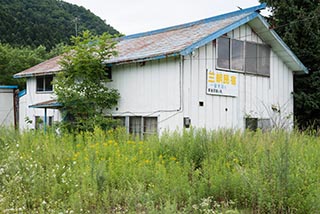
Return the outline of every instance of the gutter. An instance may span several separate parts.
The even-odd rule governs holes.
[[[149,57],[144,57],[133,59],[126,59],[117,61],[109,60],[106,61],[106,64],[109,65],[115,64],[116,65],[126,64],[140,62],[150,61],[163,59],[173,57],[179,56],[181,54],[178,52],[174,52],[172,53],[168,53],[160,55],[157,55]]]
[[[48,71],[50,72],[36,73],[31,73],[16,75],[13,76],[14,79],[24,78],[28,78],[33,77],[40,76],[53,75],[59,72],[60,71]]]

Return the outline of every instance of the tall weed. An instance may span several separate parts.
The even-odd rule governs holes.
[[[61,135],[32,131],[20,133],[13,130],[0,129],[0,212],[5,213],[317,213],[320,209],[320,142],[318,137],[304,133],[279,131],[267,132],[243,132],[231,130],[210,131],[193,129],[172,133],[165,133],[161,137],[151,136],[144,141],[132,138],[122,129],[107,131],[97,129],[93,132]]]

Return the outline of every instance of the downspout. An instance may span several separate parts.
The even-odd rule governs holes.
[[[19,111],[19,101],[18,94],[19,90],[14,90],[13,88],[13,103],[14,107],[13,105],[14,113],[14,128],[16,129],[18,128],[18,124],[17,122],[19,118],[18,119]]]
[[[182,112],[183,112],[183,94],[183,83],[184,65],[184,56],[182,55],[180,56],[179,69],[179,108],[175,110],[160,110],[156,112],[173,112],[175,111],[176,113],[158,122],[158,124],[163,122],[169,119]]]
[[[180,77],[178,78],[180,78],[179,82],[180,92],[180,106],[179,111],[181,111],[182,113],[183,109],[183,102],[184,98],[183,100],[184,95],[183,90],[183,82],[184,66],[184,56],[181,55],[180,60],[179,66],[180,68],[179,67],[180,73]]]
[[[44,133],[46,133],[47,119],[47,108],[44,108]]]

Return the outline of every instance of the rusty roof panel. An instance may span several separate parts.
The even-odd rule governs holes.
[[[43,62],[28,69],[14,75],[14,78],[19,78],[23,77],[36,76],[47,75],[51,73],[55,73],[60,70],[61,70],[61,68],[58,62],[61,58],[61,56],[57,56],[57,57],[52,58]]]
[[[129,62],[156,59],[188,53],[185,49],[191,49],[204,42],[215,39],[215,36],[224,30],[232,30],[233,26],[235,29],[237,23],[242,24],[250,21],[249,17],[253,18],[258,14],[257,11],[266,7],[265,3],[261,5],[209,18],[185,24],[148,32],[126,36],[119,38],[118,43],[116,46],[117,56],[111,59],[106,61],[106,63],[127,63]],[[59,71],[61,68],[58,62],[62,56],[58,56],[19,73],[13,76],[16,78],[49,74]]]
[[[157,56],[162,55],[169,55],[174,53],[178,53],[189,46],[215,32],[232,24],[233,23],[238,21],[252,13],[253,12],[244,13],[224,19],[214,20],[206,22],[199,22],[192,25],[187,25],[184,27],[170,28],[166,31],[165,29],[161,32],[149,35],[142,36],[134,38],[128,38],[124,37],[117,45],[118,56],[108,61],[108,63],[118,63],[138,60]]]

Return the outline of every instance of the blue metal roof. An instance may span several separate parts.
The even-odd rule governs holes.
[[[18,93],[18,96],[19,98],[27,94],[27,93],[26,89],[23,90]]]
[[[272,29],[270,29],[270,26],[266,20],[260,15],[258,15],[258,18],[248,23],[255,31],[259,36],[263,40],[268,42],[268,43],[272,48],[272,49],[283,61],[290,69],[298,74],[308,74],[309,72],[308,70],[298,58],[285,43],[276,32]]]
[[[267,4],[261,4],[261,5],[213,17],[193,22],[175,26],[153,31],[121,37],[117,46],[118,56],[108,61],[108,63],[122,63],[136,61],[150,60],[163,58],[168,56],[181,55],[187,55],[195,49],[241,25],[250,21],[259,15],[258,11],[265,8]]]
[[[0,85],[0,89],[17,89],[18,87],[19,86],[13,85]]]
[[[50,59],[36,65],[23,71],[18,73],[13,76],[15,78],[29,77],[45,75],[53,74],[61,70],[61,67],[59,63],[58,63],[62,56],[57,56],[55,57]]]
[[[29,108],[44,108],[57,109],[63,107],[63,105],[55,100],[51,100],[47,101],[35,104],[29,106]]]
[[[308,73],[307,69],[274,31],[270,29],[264,18],[259,14],[260,10],[267,8],[265,3],[260,5],[205,19],[180,25],[142,33],[126,36],[119,38],[116,48],[118,55],[111,59],[106,61],[107,64],[117,64],[153,60],[180,55],[184,56],[189,54],[196,49],[244,24],[249,24],[262,39],[272,46],[273,51],[282,59],[291,70],[303,73]],[[58,63],[59,57],[56,57],[38,65],[17,74],[13,77],[19,78],[40,75],[46,75],[54,73],[61,69]]]

